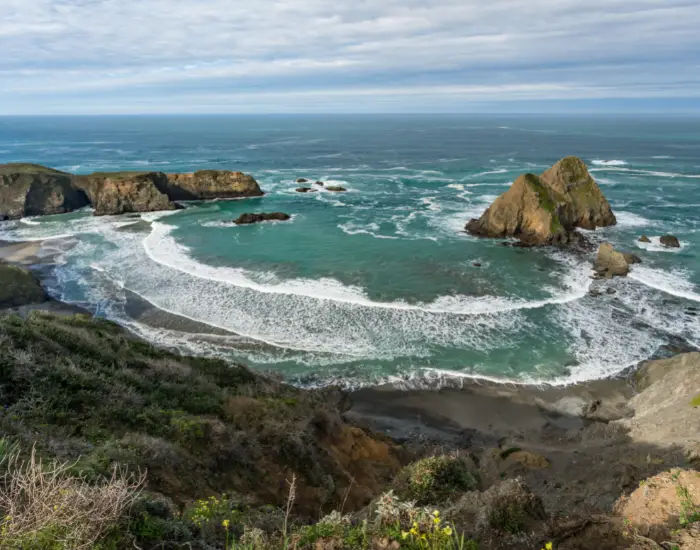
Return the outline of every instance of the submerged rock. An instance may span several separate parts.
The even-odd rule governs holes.
[[[343,192],[347,191],[347,189],[341,186],[326,186],[325,189],[329,191],[338,192]]]
[[[638,240],[639,242],[650,243],[651,241],[646,235],[642,235]]]
[[[610,278],[614,276],[626,276],[629,271],[629,265],[641,262],[641,259],[633,254],[616,251],[610,243],[605,242],[600,245],[594,265],[597,276],[603,278]]]
[[[238,217],[234,222],[236,225],[257,223],[264,221],[285,221],[291,219],[288,214],[280,212],[273,212],[271,213],[245,213]]]
[[[307,183],[308,181],[308,179],[301,177],[303,178],[298,178],[296,179],[296,183]]]
[[[296,188],[296,192],[305,193],[312,192],[316,192],[317,190],[313,188],[309,187],[298,187],[300,188]]]
[[[320,181],[315,181],[314,183],[315,185],[324,186],[325,184],[324,182],[319,180]]]
[[[25,216],[59,214],[71,211],[89,205],[89,200],[85,193],[74,186],[71,174],[34,164],[11,163],[0,166],[0,220],[7,219],[17,219]]]
[[[479,218],[470,220],[465,227],[470,234],[487,237],[514,237],[529,245],[571,244],[580,240],[574,233],[574,228],[594,229],[601,226],[615,225],[616,221],[609,204],[588,171],[582,160],[576,157],[565,157],[540,175],[524,174],[518,177],[507,191],[497,198]]]
[[[677,237],[670,235],[664,235],[660,237],[660,242],[663,246],[667,247],[678,248],[680,247],[680,243]]]

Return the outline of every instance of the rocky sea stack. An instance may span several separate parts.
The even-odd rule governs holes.
[[[468,232],[475,235],[494,238],[513,237],[528,245],[566,244],[577,241],[574,231],[577,227],[588,229],[616,224],[616,220],[608,202],[589,173],[583,161],[576,157],[565,157],[539,176],[531,173],[520,175],[507,191],[497,198],[479,218],[470,220],[465,227]]]
[[[96,215],[113,215],[126,213],[176,209],[173,200],[200,200],[263,196],[262,191],[253,177],[242,173],[223,170],[207,170],[183,174],[167,174],[160,172],[108,172],[77,176],[38,165],[13,163],[0,166],[0,219],[15,219],[27,216],[65,213],[86,206],[93,206]]]

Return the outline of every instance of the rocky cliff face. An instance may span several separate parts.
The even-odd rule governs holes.
[[[192,173],[168,174],[164,184],[159,182],[159,189],[166,194],[173,200],[191,200],[225,198],[233,198],[253,196],[262,196],[263,193],[255,179],[251,176],[243,173],[224,170],[203,170]]]
[[[539,176],[532,174],[525,174],[518,177],[508,190],[495,200],[479,219],[473,219],[467,223],[466,230],[472,234],[487,237],[514,237],[529,245],[565,244],[575,240],[573,230],[577,227],[588,229],[615,224],[616,220],[608,202],[591,176],[582,160],[576,157],[566,157]]]
[[[0,219],[14,219],[33,215],[58,214],[74,210],[89,205],[87,196],[72,184],[72,175],[38,165],[13,163],[0,166]]]
[[[113,215],[131,212],[142,212],[175,209],[174,205],[167,196],[158,189],[158,183],[167,181],[165,175],[157,172],[143,173],[98,173],[87,176],[78,176],[74,178],[75,184],[86,193],[94,210],[95,215]]]
[[[161,172],[128,172],[98,173],[82,176],[76,176],[38,165],[28,164],[0,164],[0,219],[12,219],[30,215],[59,214],[90,205],[94,207],[95,215],[113,215],[131,212],[140,212],[175,209],[176,205],[171,201],[260,196],[264,194],[253,177],[240,172],[205,170],[189,174],[165,174]]]

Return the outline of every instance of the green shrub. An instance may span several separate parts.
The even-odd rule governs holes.
[[[420,504],[433,504],[441,502],[458,493],[475,489],[478,484],[478,480],[471,470],[470,463],[465,457],[457,455],[440,455],[422,459],[403,468],[398,474],[395,484],[397,494],[402,498],[413,500]]]

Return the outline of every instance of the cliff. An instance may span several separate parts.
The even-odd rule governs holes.
[[[241,172],[205,170],[189,174],[165,174],[161,172],[108,172],[77,176],[33,164],[0,164],[0,219],[12,219],[33,215],[57,214],[71,211],[86,206],[93,206],[96,215],[102,215],[174,209],[176,200],[205,200],[219,198],[234,198],[259,196],[264,195],[254,178]]]
[[[479,218],[470,220],[466,225],[466,231],[478,236],[502,238],[514,237],[529,245],[566,244],[575,240],[574,229],[578,227],[588,229],[616,224],[616,220],[608,202],[591,176],[582,160],[576,157],[565,157],[540,175],[524,174],[518,177],[507,191],[497,198]]]
[[[124,172],[120,173],[97,173],[86,176],[75,176],[73,180],[76,187],[84,191],[94,209],[94,215],[113,215],[131,212],[143,212],[174,209],[175,205],[171,201],[169,197],[158,189],[158,183],[162,185],[168,180],[164,174],[157,172],[140,173],[136,172]]]
[[[254,196],[262,196],[263,193],[253,177],[244,173],[225,170],[202,170],[192,173],[168,174],[164,185],[159,186],[160,190],[165,193],[173,200],[188,200],[247,197]]]
[[[44,167],[39,165],[13,163],[0,166],[0,220],[20,218],[24,216],[55,214],[64,213],[89,205],[88,198],[81,190],[75,187],[70,174]]]

